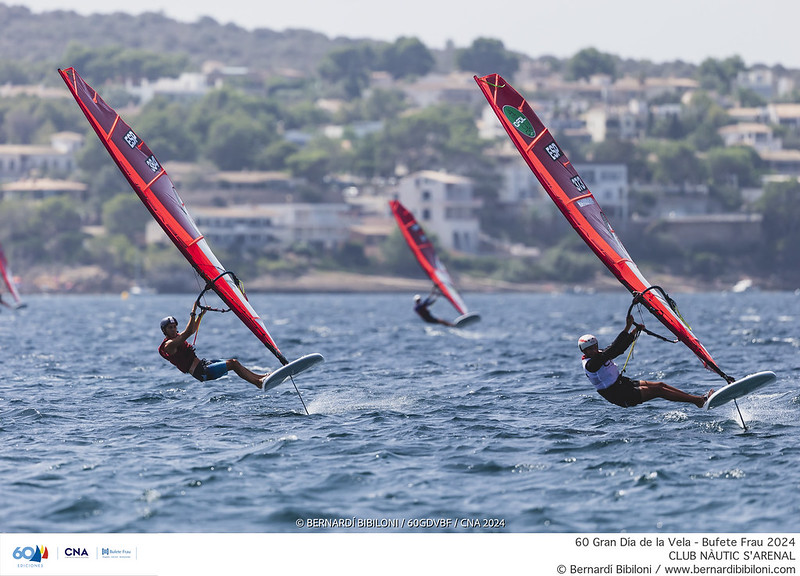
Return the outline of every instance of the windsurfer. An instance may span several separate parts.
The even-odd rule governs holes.
[[[430,312],[429,308],[435,301],[438,296],[438,292],[435,290],[424,299],[418,294],[414,296],[414,310],[426,323],[440,324],[451,327],[455,325],[446,320],[437,318]]]
[[[701,409],[713,391],[713,389],[703,396],[692,395],[661,382],[641,380],[632,380],[622,374],[613,359],[624,353],[633,343],[643,327],[635,324],[633,316],[628,314],[625,328],[609,346],[600,351],[596,336],[587,334],[580,337],[578,343],[580,349],[583,353],[582,362],[587,376],[601,396],[610,402],[622,407],[634,406],[655,398],[662,398],[669,401],[692,403]]]
[[[269,374],[257,374],[244,367],[237,359],[219,360],[211,360],[201,359],[197,357],[193,346],[187,342],[188,337],[196,332],[205,310],[203,308],[197,315],[197,302],[195,302],[190,313],[190,319],[186,327],[182,332],[178,332],[177,321],[174,317],[169,316],[161,320],[161,329],[165,337],[158,349],[161,356],[174,365],[181,371],[190,374],[199,381],[215,380],[225,375],[229,370],[233,370],[239,377],[261,388],[261,380]]]

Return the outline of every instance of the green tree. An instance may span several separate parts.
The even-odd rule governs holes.
[[[256,165],[263,149],[270,143],[272,131],[242,111],[237,113],[227,114],[217,117],[210,126],[208,139],[205,143],[204,155],[222,170],[240,170],[250,168]]]
[[[102,216],[102,222],[108,234],[123,236],[129,244],[144,245],[144,237],[146,226],[151,220],[150,214],[135,193],[117,195],[103,205]]]
[[[353,103],[345,114],[344,122],[361,120],[384,121],[392,120],[398,117],[401,113],[409,108],[408,98],[402,91],[398,90],[375,89],[370,91],[368,96]]]
[[[386,71],[395,79],[399,79],[414,76],[424,76],[432,70],[435,64],[434,57],[428,49],[419,39],[412,37],[400,37],[394,43],[387,46],[380,52],[380,68]]]
[[[187,126],[189,111],[185,105],[169,101],[163,97],[156,97],[148,102],[136,119],[136,133],[145,140],[152,151],[161,162],[174,161],[192,161],[196,159],[198,154],[197,140]]]
[[[712,185],[732,185],[738,187],[755,187],[760,186],[760,176],[765,164],[760,156],[751,146],[736,146],[734,147],[715,148],[708,151],[707,158]]]
[[[645,150],[633,142],[618,140],[607,140],[593,145],[588,155],[590,160],[597,163],[618,163],[627,165],[629,181],[637,182],[649,181],[651,177],[650,168],[647,161]]]
[[[699,92],[694,94],[682,111],[682,121],[684,126],[689,127],[687,135],[688,142],[697,149],[701,151],[723,145],[722,139],[718,132],[719,128],[728,124],[732,123],[732,119],[720,105],[705,92]]]
[[[12,85],[25,85],[31,83],[31,77],[26,66],[21,62],[10,59],[0,59],[0,78],[3,78],[3,83],[8,83]]]
[[[723,60],[719,60],[712,58],[705,59],[700,65],[697,70],[697,78],[702,88],[706,90],[711,90],[723,94],[730,94],[734,80],[739,72],[746,70],[746,67],[742,59],[738,56],[733,56]]]
[[[706,182],[707,176],[707,167],[696,155],[694,149],[686,143],[670,143],[661,144],[657,149],[657,159],[655,164],[653,176],[655,181],[665,184],[701,184]]]
[[[358,98],[369,84],[371,72],[374,68],[377,59],[375,51],[370,45],[360,44],[334,50],[328,53],[318,67],[318,72],[321,77],[341,89],[346,98]]]
[[[307,146],[288,156],[285,161],[287,167],[293,176],[306,178],[310,182],[317,184],[321,184],[326,176],[333,170],[334,162],[333,163],[335,143],[328,141],[327,146],[321,141],[317,141],[311,145]]]
[[[458,51],[456,55],[456,64],[459,70],[482,74],[496,73],[511,80],[519,68],[519,57],[506,50],[503,41],[491,38],[481,37],[474,40],[470,47]]]
[[[28,238],[35,238],[35,243],[31,246],[35,252],[32,259],[42,262],[71,263],[81,261],[85,253],[83,246],[85,235],[81,230],[81,217],[73,202],[65,197],[47,198],[37,205],[28,223]]]
[[[587,48],[581,50],[571,57],[567,63],[566,72],[567,79],[574,80],[587,79],[596,74],[603,74],[616,78],[616,58],[610,54],[603,53],[594,48]]]
[[[762,229],[765,242],[765,249],[761,262],[771,273],[781,269],[797,279],[800,268],[800,225],[800,183],[793,180],[788,182],[771,183],[766,186],[765,193],[760,202],[760,207],[763,214]]]
[[[371,141],[377,148],[374,152],[383,158],[391,161],[391,172],[381,174],[385,176],[392,176],[396,165],[403,165],[411,172],[426,169],[443,169],[462,174],[487,166],[487,161],[483,153],[489,143],[480,138],[471,112],[465,107],[446,105],[439,105],[426,108],[414,114],[404,116],[385,126],[380,137]],[[380,169],[389,169],[390,163],[381,163]]]
[[[299,146],[286,140],[275,140],[261,150],[255,160],[255,167],[262,170],[269,170],[280,171],[287,169],[287,159],[300,150]]]
[[[122,82],[126,80],[138,81],[142,79],[154,80],[160,77],[176,77],[187,69],[189,60],[187,54],[145,51],[138,49],[126,49],[120,46],[91,47],[72,41],[68,46],[64,55],[64,61],[69,62],[93,86],[104,84],[109,81]]]

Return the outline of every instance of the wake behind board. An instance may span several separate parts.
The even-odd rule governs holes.
[[[770,371],[765,371],[749,375],[741,379],[731,383],[714,392],[708,399],[705,405],[705,409],[710,409],[724,404],[730,401],[746,395],[754,391],[775,381],[776,377],[775,373]]]
[[[315,365],[324,361],[324,357],[318,353],[313,353],[301,357],[287,364],[276,370],[262,380],[262,391],[265,392],[277,386],[293,376],[309,369]]]
[[[480,321],[480,314],[473,312],[468,313],[458,317],[453,321],[454,327],[461,328],[469,326],[479,321]]]

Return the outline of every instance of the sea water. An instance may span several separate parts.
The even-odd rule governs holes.
[[[673,294],[683,314],[722,369],[736,378],[761,370],[775,370],[778,381],[738,402],[749,429],[742,429],[734,403],[710,411],[658,399],[627,410],[608,403],[596,394],[582,371],[576,338],[591,331],[607,346],[622,327],[630,298],[621,292],[610,294],[465,294],[471,309],[480,313],[483,321],[463,331],[423,324],[413,313],[411,294],[250,295],[276,343],[288,359],[319,351],[327,361],[274,390],[264,393],[233,375],[201,384],[168,364],[157,354],[162,316],[176,315],[184,327],[194,296],[30,296],[27,309],[0,312],[0,532],[306,532],[310,531],[573,532],[797,532],[800,515],[800,296],[793,293],[743,293]],[[629,377],[660,380],[697,395],[724,384],[685,347],[642,336],[625,370]],[[202,321],[195,345],[204,358],[235,357],[253,370],[274,370],[278,362],[232,314],[209,313]],[[432,311],[450,319],[457,314],[442,298]],[[648,326],[665,332],[653,317],[644,318]]]

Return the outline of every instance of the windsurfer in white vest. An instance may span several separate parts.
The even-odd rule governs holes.
[[[261,388],[261,382],[268,374],[257,374],[244,367],[237,359],[219,360],[211,360],[201,359],[197,357],[193,346],[187,342],[188,337],[196,332],[202,317],[207,310],[202,309],[198,315],[196,301],[190,314],[190,319],[186,327],[182,332],[178,332],[176,319],[170,315],[161,320],[160,326],[165,337],[158,349],[161,356],[178,368],[181,372],[188,373],[201,382],[218,379],[232,370],[241,378]]]
[[[446,320],[433,316],[428,307],[433,304],[438,296],[438,292],[435,289],[425,300],[418,294],[414,296],[414,310],[426,323],[440,324],[451,327],[455,325]]]
[[[691,403],[702,409],[713,389],[703,396],[692,395],[661,382],[641,380],[632,380],[622,374],[613,359],[624,353],[633,343],[642,327],[635,324],[633,316],[628,314],[625,328],[607,348],[599,350],[597,338],[589,333],[581,336],[578,341],[579,348],[583,353],[582,361],[586,375],[595,387],[599,394],[608,401],[622,407],[631,407],[655,398],[662,398],[670,401]]]

